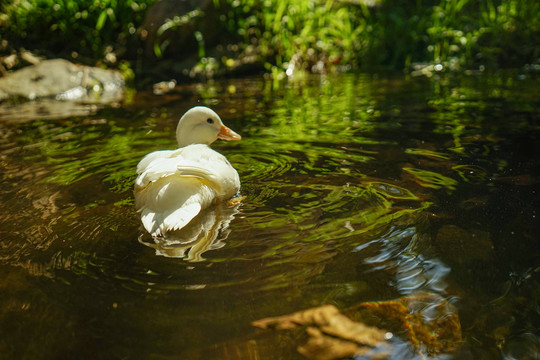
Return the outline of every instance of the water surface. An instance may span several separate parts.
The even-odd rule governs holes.
[[[250,322],[329,303],[344,309],[363,302],[385,301],[420,293],[436,294],[457,309],[464,339],[448,354],[450,358],[503,359],[540,357],[540,242],[537,215],[540,167],[539,82],[533,75],[505,74],[449,76],[431,79],[369,75],[329,75],[292,80],[277,84],[257,77],[181,86],[163,97],[139,93],[134,101],[117,108],[101,109],[76,117],[46,117],[22,119],[3,111],[0,121],[0,293],[0,352],[7,358],[92,358],[171,359],[200,358],[261,359],[302,358],[295,350],[299,340],[277,333],[260,340],[261,333]],[[229,126],[244,137],[239,143],[216,142],[213,147],[227,156],[241,176],[243,201],[238,205],[213,207],[199,222],[209,224],[211,237],[186,245],[155,242],[143,229],[134,207],[132,190],[137,162],[149,151],[175,148],[174,129],[181,114],[194,105],[211,106]],[[416,358],[413,353],[402,352],[395,358]]]

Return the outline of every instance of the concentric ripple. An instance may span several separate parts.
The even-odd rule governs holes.
[[[60,121],[41,124],[28,123],[26,132],[6,140],[27,144],[23,159],[33,162],[34,183],[39,185],[23,189],[31,203],[40,204],[41,222],[38,233],[27,230],[18,236],[28,239],[5,248],[14,263],[28,259],[49,276],[67,271],[93,277],[108,273],[124,282],[124,287],[138,291],[156,290],[165,291],[248,285],[259,288],[278,288],[302,283],[324,271],[324,264],[341,252],[348,252],[403,219],[413,219],[431,205],[416,184],[377,177],[375,163],[388,144],[357,135],[356,123],[334,115],[314,122],[310,118],[289,120],[296,124],[294,132],[281,117],[269,115],[270,124],[258,136],[247,133],[240,143],[217,142],[214,147],[227,157],[240,174],[242,186],[239,196],[246,197],[234,208],[210,209],[198,217],[197,222],[177,239],[153,239],[140,228],[138,216],[133,209],[131,192],[136,162],[149,151],[174,147],[170,133],[136,129],[127,124],[118,127],[112,120],[97,118],[83,120],[82,124]],[[134,250],[142,255],[136,265],[128,261],[126,267],[111,266],[116,262],[94,253],[98,249],[119,247],[142,246]],[[209,276],[191,278],[183,273],[190,267]],[[160,260],[159,256],[177,260],[174,270]],[[228,278],[223,278],[222,265],[227,264]],[[119,243],[115,240],[121,228],[124,240]],[[26,218],[36,217],[36,212],[31,210]],[[254,266],[258,268],[257,272],[245,270]],[[30,206],[11,202],[10,206]],[[205,267],[208,263],[216,264],[211,269]],[[295,111],[292,116],[305,116]]]

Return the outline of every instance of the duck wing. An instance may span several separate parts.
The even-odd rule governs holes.
[[[149,154],[141,160],[137,167],[137,178],[135,183],[136,187],[143,187],[154,181],[164,177],[174,175],[174,176],[195,177],[203,180],[220,192],[223,184],[229,182],[231,176],[238,175],[224,156],[216,152],[205,145],[191,145],[191,146],[173,151],[157,151]]]
[[[137,168],[138,177],[135,182],[135,194],[136,206],[141,213],[141,217],[144,227],[153,235],[161,235],[168,231],[180,229],[186,225],[205,208],[216,200],[232,196],[238,191],[240,183],[237,173],[224,156],[214,151],[207,146],[198,144],[171,151],[158,151],[150,154],[141,160]]]

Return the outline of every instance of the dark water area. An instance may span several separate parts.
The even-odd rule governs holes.
[[[428,333],[435,334],[432,344],[388,326],[400,344],[390,357],[396,359],[446,358],[451,359],[538,359],[540,355],[540,237],[538,216],[540,183],[540,82],[533,74],[499,73],[419,78],[366,75],[315,76],[278,83],[258,78],[234,79],[181,86],[167,95],[136,94],[134,100],[120,107],[96,110],[77,117],[23,117],[3,111],[0,127],[0,359],[302,359],[296,348],[306,340],[300,335],[254,328],[252,321],[328,304],[348,310],[362,303],[385,302],[427,294],[445,304],[448,313],[422,312],[425,322],[435,324]],[[211,227],[210,235],[187,244],[156,242],[145,232],[133,204],[133,184],[137,162],[150,151],[175,148],[174,132],[178,118],[193,105],[207,105],[219,113],[225,124],[242,135],[240,143],[215,142],[213,148],[225,155],[241,175],[241,204],[211,207],[189,231]],[[446,335],[441,321],[451,315],[459,318],[460,336]]]

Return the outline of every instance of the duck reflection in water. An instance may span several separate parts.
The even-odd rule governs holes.
[[[241,136],[225,126],[219,116],[212,110],[206,107],[198,106],[187,111],[179,120],[176,132],[178,149],[157,151],[148,154],[138,164],[134,191],[136,206],[141,215],[142,224],[160,248],[159,253],[165,256],[184,257],[186,249],[197,247],[197,253],[202,254],[202,248],[209,249],[216,239],[220,229],[226,227],[237,211],[234,205],[230,208],[217,207],[210,209],[213,205],[229,201],[238,203],[240,199],[229,200],[239,191],[240,182],[238,173],[225,157],[208,146],[217,139],[232,140],[240,140]]]
[[[204,260],[203,255],[206,251],[220,249],[225,245],[224,241],[230,233],[229,224],[239,212],[240,203],[236,201],[236,204],[224,203],[215,205],[203,211],[186,226],[179,230],[171,231],[162,236],[150,236],[144,233],[139,236],[139,242],[155,249],[156,255],[174,258],[183,258],[188,261],[198,262]]]

